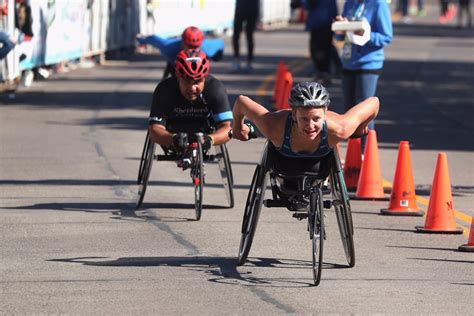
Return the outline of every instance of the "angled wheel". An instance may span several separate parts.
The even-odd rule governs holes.
[[[191,171],[191,176],[194,186],[195,208],[195,216],[197,221],[199,221],[201,217],[202,209],[203,201],[202,203],[203,190],[204,176],[203,153],[201,141],[195,142],[196,146],[193,150],[193,159]]]
[[[149,131],[147,129],[147,132],[144,145],[143,148],[139,166],[137,181],[137,184],[140,184],[142,182],[143,176],[144,167],[144,163],[146,159],[146,153],[150,143]]]
[[[150,138],[148,132],[145,143],[145,144],[140,163],[138,181],[138,197],[136,203],[136,208],[138,208],[142,205],[146,191],[153,163],[156,145]]]
[[[333,199],[333,203],[337,219],[342,242],[349,267],[354,267],[355,263],[355,251],[353,237],[353,227],[352,216],[349,199],[342,172],[340,161],[336,151],[334,151],[334,161],[330,176],[331,190]]]
[[[230,161],[230,156],[228,152],[228,150],[225,144],[223,144],[223,151],[222,149],[223,156],[226,162],[225,163],[230,167],[228,168],[230,181],[232,184],[234,183],[233,172]]]
[[[323,249],[325,236],[324,227],[324,212],[322,194],[321,190],[317,189],[315,192],[311,192],[310,197],[310,214],[309,218],[310,230],[310,237],[312,241],[312,260],[313,280],[315,286],[319,285],[321,279],[321,275],[323,263]]]
[[[233,182],[232,175],[232,171],[229,158],[227,149],[224,143],[223,145],[216,147],[215,146],[216,154],[219,156],[218,161],[220,172],[223,182],[225,192],[227,200],[229,204],[229,208],[233,208],[234,206]]]
[[[241,232],[241,237],[238,260],[238,265],[243,265],[247,259],[253,240],[262,206],[265,194],[267,178],[267,174],[265,170],[261,165],[257,165],[254,173],[245,208]]]

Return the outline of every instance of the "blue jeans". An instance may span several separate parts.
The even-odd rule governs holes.
[[[6,57],[6,56],[15,45],[11,40],[7,32],[0,31],[0,42],[2,45],[0,48],[0,60],[1,60]]]
[[[342,84],[343,88],[344,104],[346,111],[355,105],[372,96],[375,96],[378,80],[380,75],[373,73],[362,73],[359,71],[355,71],[343,70]],[[367,137],[365,135],[362,139],[362,152],[366,151],[365,150],[365,146]],[[374,121],[371,121],[368,126],[371,130],[375,129]]]

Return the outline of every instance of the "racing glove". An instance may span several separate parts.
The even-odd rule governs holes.
[[[173,146],[177,151],[181,151],[185,149],[188,145],[188,138],[186,133],[176,133],[178,134],[173,134],[172,138],[173,142]]]
[[[202,146],[203,150],[208,150],[213,146],[214,142],[213,138],[210,136],[209,135],[205,135],[203,138],[203,141]]]

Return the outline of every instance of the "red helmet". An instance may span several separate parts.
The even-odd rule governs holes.
[[[204,39],[204,33],[198,28],[194,26],[189,26],[183,31],[182,36],[182,40],[184,44],[185,45],[189,48],[197,48],[201,46]]]
[[[188,77],[192,79],[197,80],[204,78],[209,74],[210,67],[210,63],[205,53],[198,49],[189,49],[180,51],[177,56],[175,62],[176,75],[180,77]]]

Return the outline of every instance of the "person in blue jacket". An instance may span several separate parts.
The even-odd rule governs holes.
[[[163,79],[169,76],[175,74],[174,68],[174,64],[176,57],[181,50],[192,49],[200,49],[206,53],[207,57],[214,61],[222,60],[224,48],[224,41],[221,39],[205,39],[204,33],[197,27],[193,26],[189,26],[182,33],[181,37],[173,38],[165,38],[155,35],[144,36],[140,34],[137,36],[137,40],[141,45],[148,44],[160,50],[160,51],[167,60],[167,65],[163,74]]]
[[[343,73],[342,78],[344,101],[346,110],[366,99],[376,94],[378,80],[382,72],[384,61],[384,47],[391,43],[393,36],[393,32],[390,8],[386,0],[347,0],[344,5],[342,16],[337,16],[335,21],[352,20],[361,20],[365,18],[371,26],[369,41],[362,46],[350,43],[345,32],[336,32],[336,40],[345,41],[342,56]],[[362,140],[363,151],[365,147],[366,136]],[[374,122],[369,123],[369,129],[374,129]],[[355,35],[363,35],[363,31],[356,31]]]

